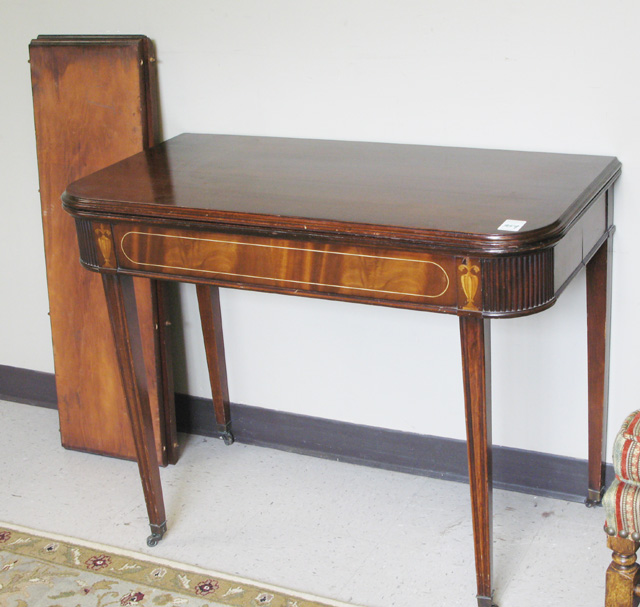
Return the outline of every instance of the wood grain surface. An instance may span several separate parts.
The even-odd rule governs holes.
[[[152,229],[142,226],[136,228],[126,224],[116,224],[113,229],[118,260],[118,267],[172,274],[178,273],[202,279],[214,278],[229,284],[261,285],[269,289],[322,293],[364,298],[376,298],[402,301],[409,300],[419,304],[454,305],[456,298],[456,273],[454,257],[421,252],[304,242],[279,238],[268,238],[238,234],[217,234],[183,230]]]
[[[62,209],[60,197],[68,183],[141,150],[153,142],[154,100],[149,60],[151,53],[149,40],[142,36],[43,36],[31,42],[30,54],[44,237],[58,403],[62,441],[65,447],[128,458],[135,456],[101,278],[83,269],[78,260],[78,247],[74,220]],[[141,322],[159,460],[166,463],[164,414],[158,372],[161,356],[155,318],[156,298],[155,286],[147,280],[136,280],[136,291],[141,303]]]
[[[183,134],[69,186],[63,200],[75,210],[91,210],[98,203],[101,211],[242,225],[289,229],[308,233],[319,232],[346,237],[401,238],[441,246],[497,250],[561,238],[592,199],[616,178],[621,169],[617,158],[606,157],[390,144],[214,135]],[[526,222],[517,233],[499,229],[505,220],[521,220]]]
[[[640,590],[637,586],[640,582],[640,568],[637,563],[636,551],[640,548],[640,543],[629,538],[614,537],[608,536],[607,545],[612,551],[612,560],[606,573],[606,584],[605,607],[636,607],[640,602]]]

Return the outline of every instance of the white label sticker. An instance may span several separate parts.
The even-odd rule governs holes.
[[[526,220],[519,220],[507,219],[497,228],[498,230],[509,231],[513,232],[518,231],[526,224]]]

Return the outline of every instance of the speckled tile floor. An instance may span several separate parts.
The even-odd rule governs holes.
[[[120,547],[369,607],[475,606],[476,600],[470,509],[467,485],[407,475],[237,444],[227,448],[221,441],[194,436],[181,436],[183,447],[179,464],[161,471],[170,530],[156,548],[146,547],[147,518],[135,463],[69,451],[60,446],[57,412],[32,406],[0,401],[0,458],[3,463],[0,486],[0,520],[37,529]],[[502,607],[566,606],[599,607],[603,604],[605,571],[610,559],[603,530],[603,509],[588,509],[579,504],[503,491],[494,491],[495,601]]]

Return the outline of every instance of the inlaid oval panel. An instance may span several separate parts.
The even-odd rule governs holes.
[[[436,256],[425,253],[300,241],[233,234],[213,233],[115,225],[114,233],[119,249],[119,265],[124,268],[193,277],[206,277],[235,284],[260,285],[275,289],[329,293],[348,296],[446,305],[455,303],[455,288],[451,283],[450,276],[455,276],[453,259],[446,256]]]

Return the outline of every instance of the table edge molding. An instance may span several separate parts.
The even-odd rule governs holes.
[[[127,203],[128,212],[122,212],[123,203],[118,201],[90,199],[73,195],[71,183],[61,196],[63,208],[73,216],[82,216],[104,219],[111,218],[116,221],[175,222],[197,225],[207,229],[236,230],[276,233],[294,238],[349,240],[355,242],[375,244],[382,243],[393,243],[397,246],[428,246],[434,249],[461,251],[474,254],[495,255],[540,249],[553,245],[564,236],[598,197],[609,189],[621,174],[621,163],[615,158],[611,163],[616,167],[613,172],[603,171],[604,176],[594,181],[589,189],[573,203],[561,217],[547,226],[527,232],[506,234],[480,234],[450,231],[419,229],[397,226],[383,226],[375,224],[341,222],[304,218],[241,213],[230,211],[208,211],[204,218],[202,210]]]

